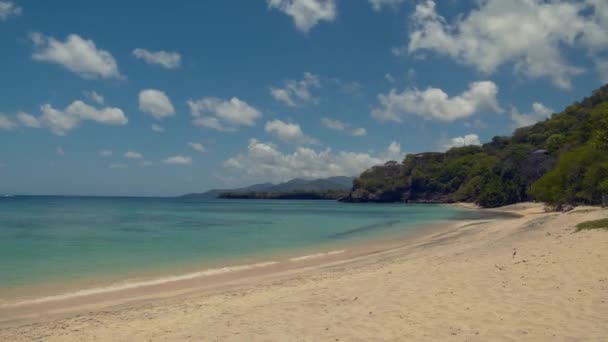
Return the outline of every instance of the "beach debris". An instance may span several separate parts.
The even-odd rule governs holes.
[[[502,265],[495,264],[495,266],[498,270],[502,271],[506,269],[506,267],[504,266],[500,266]]]
[[[517,248],[513,248],[514,251],[512,257],[513,258],[516,256],[517,252]]]

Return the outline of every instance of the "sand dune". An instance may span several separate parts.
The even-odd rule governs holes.
[[[516,219],[468,223],[405,241],[402,247],[351,260],[268,276],[243,280],[222,289],[202,290],[182,295],[116,305],[102,304],[98,308],[62,316],[47,316],[32,322],[15,322],[0,329],[0,341],[140,341],[144,340],[243,341],[504,341],[608,341],[608,231],[586,231],[574,233],[574,226],[581,221],[608,217],[608,211],[595,208],[581,208],[569,213],[544,213],[540,205],[526,204],[501,209],[523,215]]]

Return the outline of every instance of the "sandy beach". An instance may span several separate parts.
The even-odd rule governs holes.
[[[122,297],[100,297],[96,303],[75,303],[53,310],[47,306],[43,313],[25,318],[7,317],[10,310],[0,311],[0,341],[13,341],[328,341],[605,341],[608,337],[608,230],[575,231],[575,225],[581,222],[608,217],[608,210],[583,206],[567,213],[545,213],[541,204],[520,204],[499,209],[503,211],[519,214],[519,218],[458,223],[404,240],[390,247],[349,258],[347,252],[309,260],[297,269],[278,269],[273,272],[254,272],[238,278],[227,278],[213,286],[190,286],[187,292],[170,289],[142,294],[134,292]]]

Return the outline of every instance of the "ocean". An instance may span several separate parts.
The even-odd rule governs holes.
[[[471,212],[441,205],[367,204],[345,204],[332,201],[232,200],[208,200],[169,198],[139,198],[18,196],[0,198],[0,300],[19,289],[34,288],[47,284],[93,284],[97,281],[118,280],[153,274],[178,274],[198,270],[211,269],[227,265],[244,264],[269,260],[278,255],[286,255],[295,258],[317,252],[335,250],[351,243],[413,233],[430,222],[468,218]]]

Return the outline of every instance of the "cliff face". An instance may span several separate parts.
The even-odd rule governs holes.
[[[402,202],[403,203],[448,203],[453,201],[449,193],[437,187],[426,184],[420,184],[420,179],[416,176],[419,170],[434,168],[433,165],[444,160],[444,155],[441,153],[422,153],[414,155],[408,155],[402,164],[393,161],[389,162],[384,165],[374,167],[366,171],[358,178],[353,183],[353,188],[348,195],[340,200],[344,202],[360,203],[367,202],[392,203]]]
[[[532,146],[518,146],[507,148],[501,158],[489,153],[495,146],[495,142],[482,147],[474,146],[453,149],[445,153],[424,153],[407,156],[402,163],[390,162],[367,170],[354,180],[351,192],[340,201],[357,203],[364,202],[395,203],[449,203],[457,201],[477,201],[482,200],[484,205],[489,207],[513,203],[530,199],[527,191],[533,183],[554,166],[556,157],[543,150],[537,150]]]
[[[589,97],[566,108],[563,112],[554,114],[548,119],[528,127],[519,128],[510,137],[498,136],[482,146],[469,146],[453,148],[444,153],[428,153],[410,154],[401,162],[392,161],[365,171],[353,181],[351,192],[341,200],[345,202],[402,202],[443,203],[457,201],[475,202],[484,207],[495,207],[533,199],[532,194],[542,201],[553,204],[599,204],[608,194],[608,84],[596,91]]]

